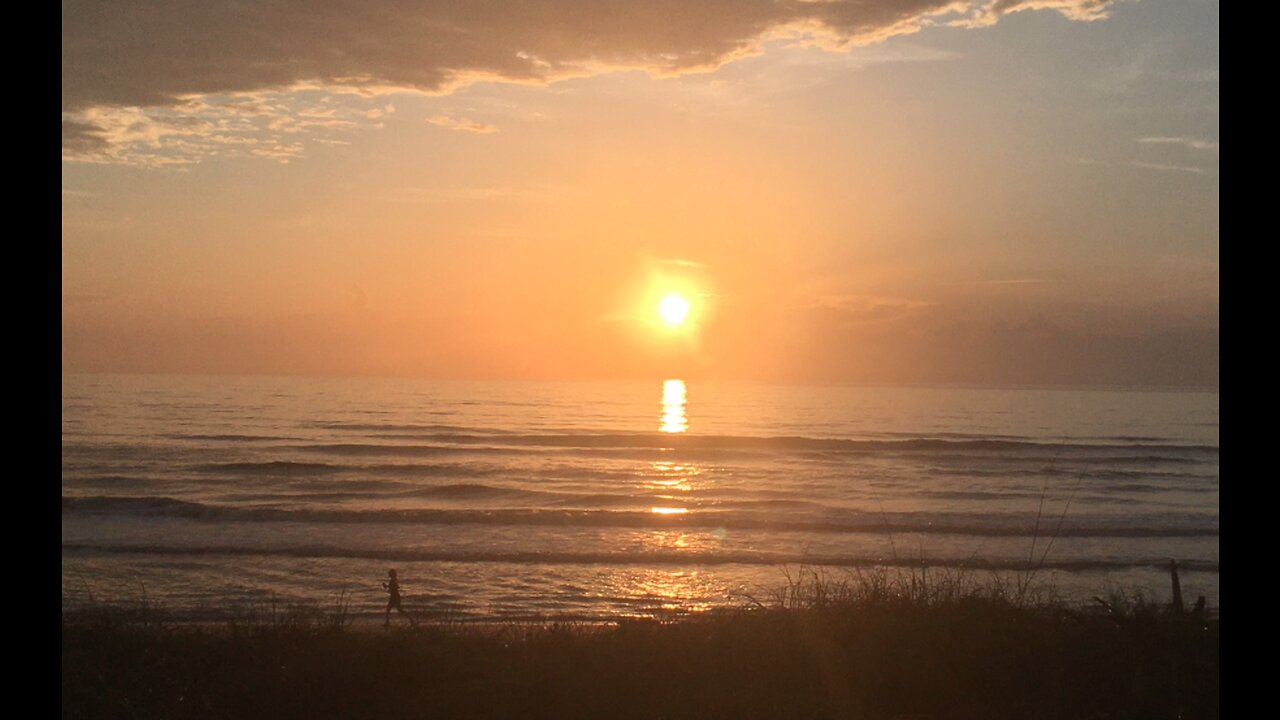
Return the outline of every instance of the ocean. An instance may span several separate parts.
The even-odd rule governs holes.
[[[1184,596],[1219,603],[1219,396],[1218,392],[1031,389],[876,388],[724,385],[669,379],[650,382],[449,382],[403,379],[67,375],[62,386],[62,588],[64,609],[107,603],[156,605],[175,617],[195,620],[243,617],[279,608],[346,608],[357,618],[382,619],[387,571],[397,569],[407,610],[417,618],[457,621],[608,620],[624,617],[665,617],[766,601],[792,577],[811,570],[838,579],[861,573],[947,573],[980,584],[1018,576],[1073,603],[1119,590],[1168,601],[1170,559],[1178,562]]]

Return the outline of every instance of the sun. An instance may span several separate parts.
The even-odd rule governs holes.
[[[691,307],[690,302],[683,296],[677,293],[667,293],[658,304],[658,313],[663,322],[670,327],[679,327],[685,322],[689,315]]]

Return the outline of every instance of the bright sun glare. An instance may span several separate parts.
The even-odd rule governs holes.
[[[675,293],[669,293],[663,297],[658,306],[658,313],[665,324],[672,327],[677,327],[684,323],[690,313],[690,303],[685,297]]]

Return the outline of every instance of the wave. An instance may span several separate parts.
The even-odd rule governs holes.
[[[275,453],[272,459],[190,464],[202,450],[150,444],[65,444],[63,448],[64,467],[70,457],[79,466],[89,465],[108,475],[121,472],[120,463],[134,461],[150,467],[160,463],[204,474],[271,475],[333,474],[346,471],[475,477],[494,471],[476,468],[476,459],[508,460],[545,456],[589,458],[604,466],[608,460],[627,460],[719,463],[787,458],[833,463],[866,458],[904,458],[930,464],[932,473],[998,477],[1029,472],[1104,480],[1142,476],[1215,480],[1220,450],[1215,445],[1163,443],[1062,443],[989,438],[973,439],[918,437],[899,439],[848,439],[793,436],[674,435],[663,433],[587,433],[547,434],[439,432],[384,442],[297,442],[245,445],[246,440],[227,441]]]
[[[448,432],[419,435],[412,439],[456,445],[484,445],[497,442],[502,445],[581,448],[732,449],[814,450],[856,452],[893,451],[975,451],[1005,453],[1023,451],[1040,452],[1105,451],[1142,452],[1158,454],[1175,453],[1219,454],[1218,446],[1199,444],[1113,441],[1089,443],[1021,440],[987,437],[968,439],[933,437],[916,437],[900,439],[852,439],[797,436],[748,436],[651,433],[627,433],[505,434]],[[327,447],[406,447],[401,445],[383,446],[353,443]]]
[[[681,515],[631,510],[509,509],[302,509],[271,507],[237,507],[158,496],[63,496],[62,512],[173,517],[216,522],[380,523],[459,525],[601,527],[654,529],[755,530],[783,532],[956,535],[999,537],[1027,537],[1050,534],[1025,515],[953,515],[938,513],[866,513],[852,510],[837,514],[829,512],[809,517],[798,516],[780,517],[763,512],[694,509]],[[1218,537],[1217,518],[1200,515],[1165,515],[1166,522],[1180,519],[1180,524],[1136,525],[1077,520],[1053,533],[1062,537]],[[475,487],[451,492],[476,492]]]
[[[349,456],[429,456],[474,454],[478,452],[486,454],[514,454],[526,451],[517,448],[493,446],[481,447],[460,447],[444,445],[391,445],[360,443],[332,443],[328,444],[310,444],[287,446],[287,450]]]
[[[782,436],[774,437],[699,435],[675,435],[663,433],[550,434],[520,434],[432,433],[383,442],[302,443],[277,446],[284,451],[342,457],[459,457],[555,454],[600,458],[651,460],[657,458],[718,462],[787,456],[827,460],[868,457],[916,457],[950,465],[971,465],[979,472],[996,472],[1012,464],[1035,464],[1043,470],[1066,475],[1078,473],[1080,466],[1104,465],[1147,470],[1162,466],[1187,466],[1218,463],[1219,447],[1200,444],[1120,443],[1058,443],[1021,440],[924,438],[867,440]]]
[[[311,463],[276,460],[278,461],[214,463],[191,466],[192,471],[207,473],[287,475],[297,474],[312,475],[343,472],[347,467],[325,463]]]
[[[494,428],[482,428],[449,424],[431,423],[408,424],[396,423],[364,423],[341,421],[319,421],[310,423],[303,423],[307,427],[331,430],[345,430],[367,432],[380,432],[395,433],[394,437],[403,437],[405,433],[429,433],[442,432],[446,433],[477,432],[493,435],[504,435],[516,432]]]
[[[122,475],[89,475],[75,479],[75,484],[80,485],[95,486],[113,488],[135,487],[139,488],[154,484],[158,481],[152,478]]]
[[[349,548],[323,545],[309,545],[268,548],[237,546],[180,546],[176,545],[63,543],[63,552],[196,556],[257,556],[303,558],[331,558],[410,562],[508,563],[556,565],[600,564],[617,565],[786,565],[795,564],[857,568],[868,567],[936,568],[943,567],[1001,571],[1052,570],[1077,571],[1147,568],[1167,571],[1168,558],[1094,559],[1067,559],[1030,563],[1023,560],[975,557],[929,560],[842,555],[823,555],[743,551],[717,552],[661,550],[608,552],[411,550],[401,549]],[[1178,560],[1178,568],[1185,572],[1219,572],[1219,562],[1203,560]]]
[[[923,442],[976,443],[1065,447],[1088,446],[1118,447],[1131,446],[1178,447],[1179,443],[1172,439],[1149,435],[1083,436],[1037,439],[1024,435],[946,431],[927,433],[889,431],[869,434],[862,439],[786,435],[782,436],[682,435],[658,432],[593,432],[567,428],[550,432],[530,433],[517,430],[447,424],[358,423],[354,422],[322,421],[306,425],[315,428],[373,433],[366,436],[380,439],[458,442],[486,442],[495,438],[514,443],[553,444],[576,438],[588,438],[598,442],[625,438],[657,439],[661,441],[680,440],[717,443],[742,441],[786,444],[796,441],[822,444],[835,443],[909,443]],[[1186,447],[1218,448],[1214,446],[1180,445]]]
[[[229,433],[225,434],[196,434],[172,433],[160,436],[167,439],[178,440],[231,442],[263,442],[296,441],[305,439],[295,436],[283,436],[240,434]]]
[[[347,473],[401,477],[476,477],[494,474],[498,469],[490,467],[480,467],[473,464],[443,463],[426,464],[418,463],[349,464],[341,463],[325,463],[274,460],[270,461],[210,463],[188,466],[189,470],[203,474],[218,474],[252,476],[290,476],[301,475],[308,476]]]
[[[403,490],[394,489],[401,483],[376,482],[365,485],[377,485],[382,499],[395,499],[414,498],[481,501],[490,500],[530,500],[556,494],[516,488],[498,487],[473,483],[457,483],[427,487],[414,487]],[[367,489],[349,489],[350,483],[344,482],[337,486],[331,485],[326,489],[295,492],[271,492],[245,493],[219,496],[222,500],[234,502],[325,502],[349,500],[364,500],[368,498]]]

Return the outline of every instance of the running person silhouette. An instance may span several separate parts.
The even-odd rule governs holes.
[[[388,571],[388,581],[381,584],[387,591],[389,596],[384,627],[389,626],[390,618],[390,614],[393,608],[410,620],[411,625],[416,624],[411,616],[408,615],[402,607],[400,589],[396,570],[392,569]]]

